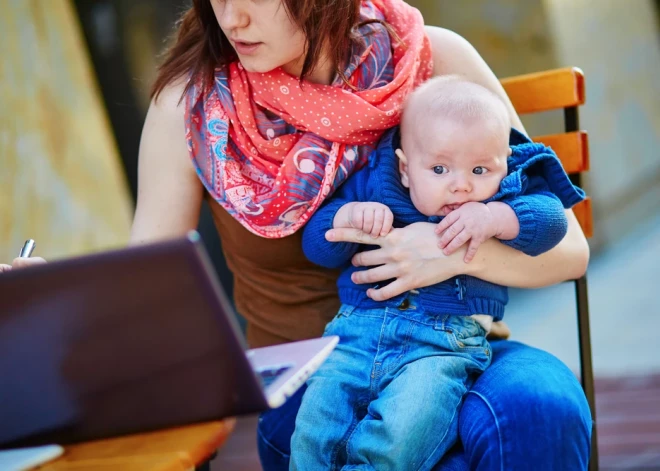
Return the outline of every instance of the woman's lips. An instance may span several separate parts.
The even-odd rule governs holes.
[[[239,54],[244,55],[249,55],[254,54],[262,43],[260,42],[251,42],[237,41],[233,41],[234,47]]]

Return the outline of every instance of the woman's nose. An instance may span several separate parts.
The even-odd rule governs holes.
[[[249,23],[249,13],[244,4],[247,3],[243,0],[225,0],[221,2],[222,6],[220,8],[218,21],[221,28],[225,31],[229,31],[233,29],[246,27]]]

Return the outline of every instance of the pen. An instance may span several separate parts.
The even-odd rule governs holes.
[[[29,258],[31,255],[36,245],[35,241],[31,239],[26,240],[26,241],[19,254],[19,258]]]

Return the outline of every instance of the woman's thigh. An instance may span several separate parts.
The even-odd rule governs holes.
[[[263,413],[259,419],[257,430],[257,440],[260,459],[264,471],[289,471],[290,443],[294,431],[297,412],[300,407],[303,395],[306,389],[306,384],[280,407]]]
[[[515,470],[519,469],[552,470],[578,470],[587,468],[589,455],[592,423],[588,403],[579,383],[573,373],[560,361],[549,353],[513,341],[493,341],[493,360],[491,365],[477,381],[467,395],[459,417],[459,433],[470,469],[480,470]]]

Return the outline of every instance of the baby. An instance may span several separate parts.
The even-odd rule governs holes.
[[[310,260],[323,266],[343,268],[338,284],[342,308],[326,328],[325,335],[338,335],[342,341],[310,381],[298,414],[292,442],[291,470],[339,469],[430,470],[458,439],[457,417],[464,395],[491,361],[491,349],[485,337],[493,320],[501,320],[507,299],[507,288],[464,275],[380,302],[366,296],[370,286],[351,283],[352,272],[362,269],[349,264],[356,251],[369,249],[359,244],[327,242],[324,235],[330,228],[353,227],[376,236],[386,235],[391,229],[422,221],[436,222],[440,246],[447,255],[468,243],[465,261],[472,261],[481,242],[493,237],[532,256],[548,251],[565,236],[567,225],[564,209],[584,199],[584,192],[571,184],[553,151],[510,128],[510,116],[504,103],[488,89],[453,76],[428,80],[410,96],[404,108],[399,137],[397,128],[384,135],[366,167],[353,175],[309,221],[303,233],[303,249]]]
[[[449,255],[469,241],[465,262],[473,259],[480,244],[492,236],[504,241],[515,239],[519,233],[519,224],[515,213],[509,204],[496,201],[484,203],[498,192],[501,182],[507,174],[507,158],[512,154],[509,146],[510,118],[504,103],[493,93],[481,86],[452,77],[440,77],[427,82],[411,95],[406,105],[401,124],[401,148],[394,151],[398,157],[402,185],[409,190],[412,202],[416,209],[425,216],[443,217],[435,232],[442,235],[439,243],[445,254]],[[391,208],[376,202],[355,202],[344,205],[335,215],[333,227],[354,227],[375,236],[386,235],[391,229],[394,218]]]

